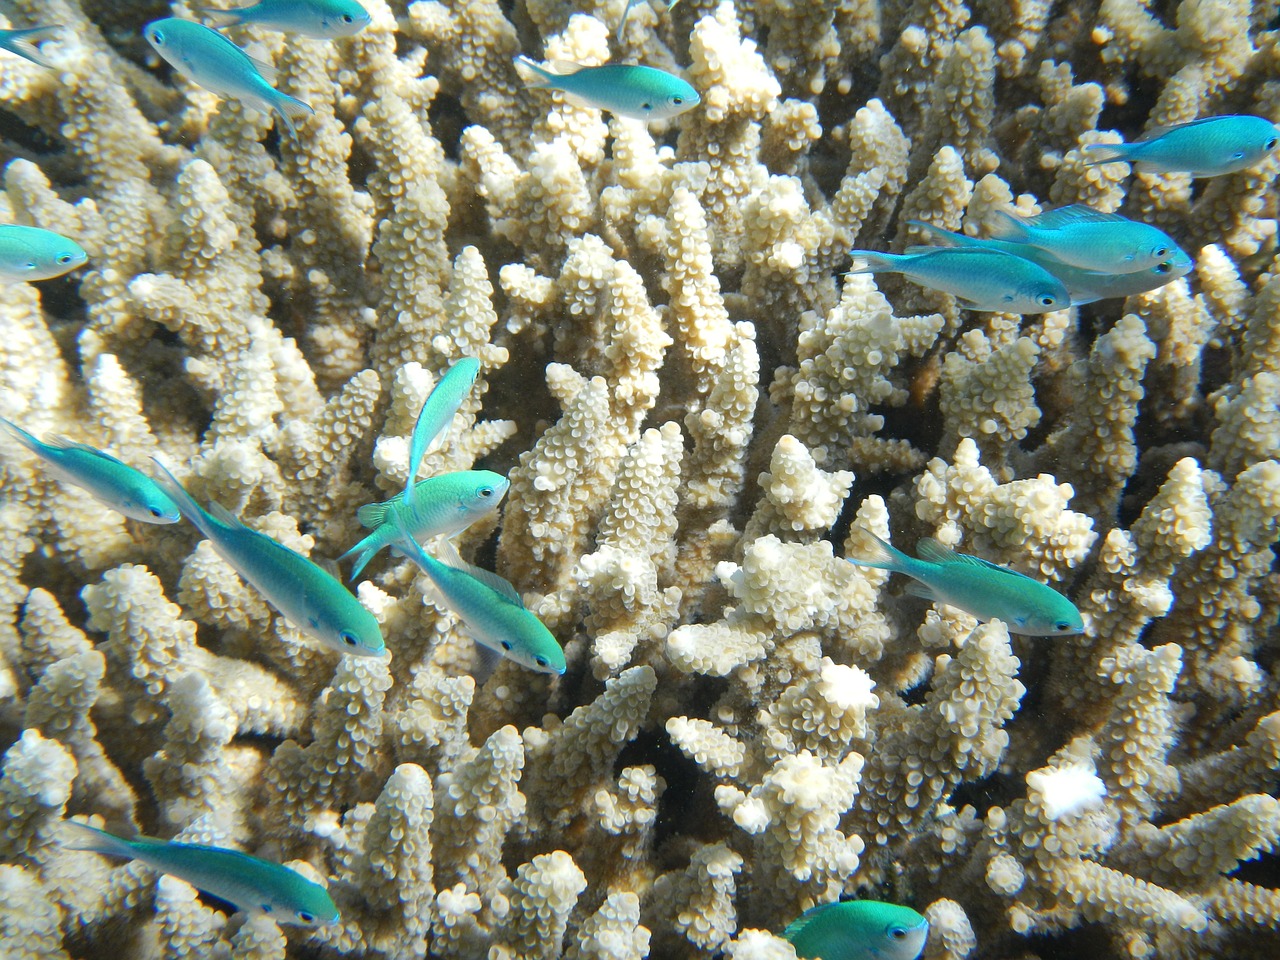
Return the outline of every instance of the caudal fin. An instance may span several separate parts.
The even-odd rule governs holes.
[[[846,560],[856,565],[899,572],[903,572],[913,563],[911,558],[864,528],[856,528],[861,537],[856,546],[859,556],[846,556]]]
[[[1130,148],[1128,144],[1112,144],[1096,143],[1085,145],[1082,149],[1088,156],[1086,163],[1090,165],[1111,162],[1129,162]]]
[[[355,555],[356,560],[352,568],[349,579],[354,580],[358,577],[367,564],[388,542],[385,531],[376,529],[361,540],[349,550],[336,559],[339,563]]]
[[[243,9],[234,9],[226,10],[203,7],[196,7],[192,9],[196,15],[207,21],[212,26],[219,29],[244,22]]]
[[[88,851],[108,855],[133,859],[137,854],[128,842],[104,831],[74,820],[64,820],[60,829],[62,846],[67,849]]]
[[[56,64],[42,54],[37,45],[44,41],[57,38],[63,32],[63,27],[55,25],[12,31],[0,44],[11,52],[41,66],[51,69],[57,69]]]
[[[989,231],[993,239],[1015,242],[1027,242],[1030,237],[1030,232],[1027,224],[1022,220],[1004,211],[994,211],[995,215],[992,220],[988,222]]]
[[[314,109],[305,102],[276,90],[276,95],[271,101],[270,105],[272,109],[281,119],[293,137],[297,139],[297,131],[294,121],[314,114]]]
[[[27,449],[37,454],[41,454],[42,444],[35,437],[6,419],[0,417],[0,431],[8,435]]]
[[[854,250],[849,252],[853,262],[846,274],[873,274],[879,272],[901,272],[901,258],[896,255],[872,251]]]
[[[526,56],[522,55],[517,57],[514,61],[517,73],[527,87],[536,89],[552,87],[556,81],[553,74]]]

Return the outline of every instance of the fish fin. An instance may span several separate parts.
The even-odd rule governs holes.
[[[1086,145],[1081,149],[1090,157],[1087,161],[1089,165],[1112,162],[1128,162],[1130,144],[1095,143]]]
[[[553,76],[560,77],[564,77],[571,76],[586,68],[584,65],[571,61],[557,59],[549,62],[549,71]]]
[[[943,246],[952,247],[964,247],[970,239],[961,233],[950,231],[932,224],[917,220],[907,220],[907,225],[914,227],[928,235],[930,239]]]
[[[278,79],[278,70],[275,65],[270,62],[254,56],[239,46],[235,45],[240,51],[252,64],[266,82],[274,87]]]
[[[0,430],[7,434],[14,440],[30,451],[38,455],[42,455],[43,444],[31,434],[4,418],[0,418]]]
[[[993,225],[989,225],[989,231],[991,238],[1013,242],[1026,242],[1030,236],[1028,222],[1005,211],[995,211],[996,221]]]
[[[911,256],[931,253],[940,249],[939,246],[920,244],[917,244],[906,247],[903,251],[904,255]],[[966,249],[957,245],[947,246],[946,249]]]
[[[616,39],[621,40],[625,26],[627,22],[631,8],[640,0],[624,0],[624,8],[615,35]]]
[[[282,120],[292,136],[297,139],[297,130],[293,120],[313,115],[315,111],[309,104],[279,91],[275,91],[276,95],[270,101],[270,107]]]
[[[366,504],[357,509],[357,518],[364,527],[371,529],[375,529],[383,524],[387,520],[387,516],[391,506],[395,503],[395,499]]]
[[[216,520],[223,525],[233,529],[238,528],[247,528],[241,519],[233,514],[226,508],[220,504],[215,502],[210,502],[207,513]]]
[[[845,274],[863,274],[881,272],[900,272],[899,258],[892,254],[873,251],[853,250],[849,252],[852,260],[850,268]]]
[[[437,550],[440,562],[448,566],[466,573],[502,595],[508,600],[523,608],[523,601],[513,584],[495,573],[473,565],[462,559],[452,541],[447,538],[441,538]]]
[[[549,88],[553,86],[555,76],[549,71],[526,56],[520,55],[514,61],[517,73],[528,88],[535,89]]]
[[[119,462],[116,458],[99,449],[82,442],[73,440],[62,435],[55,434],[49,436],[45,442],[48,447],[60,450],[74,450],[95,455]]]
[[[213,529],[218,520],[198,504],[158,457],[151,457],[159,473],[153,477],[163,490],[168,494],[184,517],[195,526],[207,538],[213,540]],[[233,519],[236,525],[242,525],[239,521]],[[213,508],[222,509],[214,503]]]
[[[200,6],[191,8],[194,14],[210,22],[213,28],[219,29],[238,24],[244,22],[244,11],[249,8],[216,9]]]
[[[1054,229],[1071,224],[1097,222],[1129,223],[1129,219],[1118,214],[1102,212],[1082,204],[1072,204],[1044,212],[1026,221],[1042,228]]]
[[[790,942],[815,920],[822,916],[828,908],[839,905],[839,900],[809,910],[785,927],[779,935]]]
[[[62,836],[62,845],[65,849],[86,851],[134,859],[137,853],[130,842],[99,829],[75,820],[64,820],[60,829]]]
[[[367,564],[385,545],[381,540],[381,532],[375,530],[337,558],[338,563],[344,561],[352,557],[357,556],[348,579],[353,581],[358,577]]]
[[[899,550],[866,529],[859,527],[863,556],[859,557],[846,556],[846,560],[856,565],[901,572],[910,565],[912,559]]]
[[[51,69],[57,69],[56,64],[42,54],[36,44],[58,37],[64,28],[59,25],[52,25],[12,31],[5,40],[3,46],[12,52],[38,65]]]
[[[341,573],[336,560],[324,557],[317,557],[313,556],[308,558],[317,566],[329,574],[336,580],[341,582],[342,578]]]
[[[972,300],[957,295],[955,298],[959,306],[963,309],[984,312],[991,312],[989,308]]]
[[[474,646],[474,659],[470,673],[475,682],[477,687],[482,686],[494,672],[503,658],[503,653],[476,640]]]
[[[963,554],[954,551],[932,538],[924,538],[917,543],[916,551],[920,559],[939,564],[961,564],[999,571],[1003,573],[1017,573],[1007,568],[973,555]]]
[[[904,587],[904,593],[930,601],[942,602],[934,590],[925,584],[919,581],[911,580]]]

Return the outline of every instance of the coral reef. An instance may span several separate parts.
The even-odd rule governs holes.
[[[471,640],[400,556],[380,556],[357,595],[381,622],[391,661],[347,659],[312,646],[186,526],[141,525],[105,511],[16,449],[0,450],[0,931],[8,960],[118,956],[514,959],[793,958],[776,931],[811,905],[854,894],[913,904],[932,921],[926,958],[1274,958],[1280,947],[1280,583],[1273,546],[1280,537],[1280,158],[1208,182],[1087,163],[1080,147],[1215,112],[1280,116],[1280,27],[1275,0],[1104,0],[1096,4],[943,0],[695,0],[635,8],[623,38],[613,38],[621,1],[365,0],[373,23],[336,43],[245,27],[228,34],[278,66],[281,89],[315,107],[290,137],[264,115],[167,72],[139,34],[145,20],[193,10],[186,1],[14,0],[6,26],[64,25],[44,49],[56,70],[0,53],[0,218],[67,233],[91,254],[87,267],[60,280],[0,286],[0,416],[97,445],[141,468],[160,455],[192,490],[303,554],[336,557],[361,535],[355,509],[403,487],[412,420],[437,376],[461,355],[481,359],[478,386],[422,473],[483,466],[512,478],[503,512],[460,537],[462,553],[506,576],[565,646],[569,671],[558,679],[505,662],[479,683]],[[918,241],[906,219],[979,233],[1002,206],[1026,213],[1077,201],[1159,224],[1196,258],[1194,273],[1152,293],[1036,317],[976,313],[895,279],[839,276],[851,245],[897,250]],[[220,910],[171,877],[60,846],[58,822],[74,815],[119,832],[231,845],[289,865],[328,886],[343,919],[311,930]],[[895,577],[847,563],[859,527],[908,549],[923,535],[1038,578],[1071,595],[1086,619],[1081,636],[1028,638],[905,594]],[[523,90],[511,62],[519,51],[550,60],[631,59],[685,72],[704,102],[672,122],[648,127]]]

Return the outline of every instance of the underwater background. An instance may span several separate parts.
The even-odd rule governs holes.
[[[473,639],[402,556],[381,554],[354,590],[380,622],[390,660],[337,655],[308,641],[186,525],[143,525],[108,510],[10,443],[0,456],[0,954],[24,958],[716,958],[783,960],[796,954],[778,932],[809,907],[854,895],[913,906],[931,922],[925,960],[1280,957],[1280,578],[1274,569],[1280,510],[1280,158],[1207,181],[1090,162],[1083,149],[1215,113],[1280,117],[1280,4],[1273,0],[878,0],[638,3],[616,39],[622,1],[362,0],[373,21],[354,37],[331,41],[236,26],[227,35],[279,69],[279,88],[315,108],[291,136],[266,114],[193,85],[156,56],[140,32],[151,19],[195,15],[191,4],[116,0],[17,0],[0,5],[9,26],[62,25],[43,66],[0,52],[0,218],[72,236],[90,259],[64,278],[0,286],[0,414],[39,436],[62,433],[144,468],[159,456],[194,494],[313,559],[334,559],[364,535],[356,509],[403,490],[413,419],[439,376],[462,356],[481,360],[480,379],[421,476],[481,467],[511,478],[503,507],[457,539],[462,555],[506,577],[564,646],[568,670],[557,678],[505,660],[479,685]],[[1025,317],[962,310],[953,297],[890,277],[844,276],[852,247],[898,252],[925,238],[907,220],[981,233],[1004,208],[1028,214],[1077,202],[1159,226],[1195,258],[1192,273],[1149,293]],[[113,831],[235,847],[290,866],[329,887],[341,921],[304,929],[231,910],[144,866],[63,847],[58,823],[75,815]],[[1084,613],[1082,635],[1030,638],[905,593],[902,578],[845,562],[865,529],[908,551],[925,536],[1049,582]],[[526,89],[512,62],[521,52],[538,61],[630,61],[681,73],[702,96],[696,109],[648,126]],[[1066,778],[1100,779],[1106,796],[1063,813],[1056,792]]]

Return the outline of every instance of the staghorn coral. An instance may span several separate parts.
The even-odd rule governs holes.
[[[931,918],[929,957],[1272,958],[1280,948],[1280,631],[1280,420],[1279,160],[1206,183],[1087,163],[1081,147],[1215,112],[1278,113],[1275,2],[1106,0],[1096,5],[950,0],[640,4],[617,42],[618,1],[365,0],[373,23],[356,37],[331,43],[243,27],[230,34],[278,66],[282,88],[316,108],[293,138],[272,131],[270,118],[158,71],[138,28],[168,5],[14,0],[7,25],[64,24],[47,68],[0,54],[3,163],[0,218],[65,232],[90,251],[90,264],[64,280],[0,286],[0,416],[102,447],[141,468],[155,455],[251,526],[323,562],[360,534],[354,510],[401,488],[412,420],[438,375],[461,355],[481,360],[481,380],[422,472],[485,467],[512,476],[503,515],[458,538],[464,555],[504,575],[565,646],[570,669],[557,680],[506,664],[474,678],[466,628],[436,608],[400,556],[380,557],[357,593],[383,624],[390,662],[340,658],[309,645],[187,527],[139,525],[102,510],[6,444],[0,465],[0,940],[20,959],[152,954],[225,958],[792,958],[776,931],[807,907],[849,894],[908,901]],[[905,219],[982,234],[999,208],[1032,212],[1076,201],[1158,223],[1197,259],[1191,276],[1149,294],[1026,319],[975,313],[891,278],[839,277],[848,246],[898,250],[919,240]],[[232,845],[288,864],[329,887],[343,920],[317,931],[224,914],[169,877],[60,846],[58,820],[86,816],[113,830]],[[908,550],[923,535],[1047,581],[1076,600],[1087,626],[1080,637],[1026,638],[904,594],[897,578],[844,562],[866,529]],[[521,88],[513,56],[603,62],[610,52],[684,73],[703,95],[700,109],[648,128]],[[1075,809],[1054,791],[1081,776],[1105,792]]]

